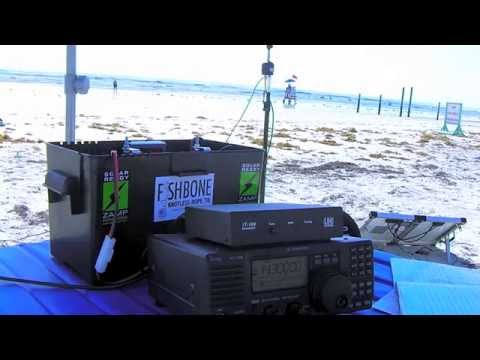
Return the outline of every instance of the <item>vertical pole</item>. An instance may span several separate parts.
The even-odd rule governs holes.
[[[447,258],[447,262],[449,265],[451,261],[450,258],[451,260],[450,251],[450,240],[452,240],[447,238],[445,243],[446,247],[446,254]]]
[[[380,95],[379,102],[378,111],[378,115],[380,115],[381,111],[382,97],[382,95]]]
[[[76,101],[76,95],[74,87],[74,84],[76,76],[76,45],[67,45],[67,58],[65,82],[66,106],[65,138],[66,143],[71,143],[75,142],[75,123]]]
[[[269,116],[271,105],[270,99],[271,75],[264,75],[265,90],[264,91],[264,109],[265,114],[264,121],[264,136],[263,140],[264,158],[262,176],[260,184],[261,185],[260,194],[260,203],[264,203],[265,198],[266,176],[268,155],[267,150],[268,152],[269,124]],[[270,45],[267,45],[267,64],[270,63],[270,49],[274,46]]]
[[[439,101],[438,105],[437,112],[436,120],[439,120],[440,108],[441,103]]]
[[[360,107],[361,94],[358,95],[357,108],[357,113],[359,113]]]
[[[402,91],[401,101],[400,108],[400,115],[398,116],[402,117],[403,106],[404,96],[405,89],[403,86]]]
[[[413,87],[411,87],[409,102],[408,109],[407,117],[410,117],[411,106],[412,100],[413,91]]]

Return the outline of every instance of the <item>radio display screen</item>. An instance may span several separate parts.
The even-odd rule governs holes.
[[[258,292],[283,289],[294,288],[306,286],[308,278],[307,263],[307,256],[299,256],[297,257],[291,257],[252,261],[251,267],[252,273],[252,288],[253,292]]]

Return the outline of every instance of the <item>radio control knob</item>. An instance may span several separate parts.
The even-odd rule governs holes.
[[[310,278],[310,298],[312,307],[317,311],[322,312],[326,311],[329,313],[338,313],[348,308],[348,305],[351,301],[351,283],[347,276],[331,272],[327,273],[321,269],[317,269],[312,272]]]

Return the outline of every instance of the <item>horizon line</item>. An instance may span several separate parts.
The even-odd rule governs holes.
[[[183,80],[162,77],[158,78],[148,76],[111,74],[89,73],[81,73],[91,78],[95,77],[131,80],[148,81],[152,82],[159,81],[167,81],[190,84],[201,83],[206,85],[210,84],[237,87],[251,90],[253,86],[250,87],[246,85],[233,82],[229,83],[219,82],[213,81],[209,82],[205,80],[197,80],[193,79]],[[0,71],[15,72],[33,75],[42,75],[65,76],[65,72],[60,72],[37,70],[23,70],[1,67]],[[318,90],[307,89],[297,90],[299,92],[312,93],[322,95],[344,96],[357,98],[357,94],[351,93],[352,94],[344,93],[330,92]],[[433,100],[417,101],[412,100],[412,104],[434,106],[439,102],[434,102]],[[463,109],[469,111],[480,111],[480,107],[469,107]],[[382,101],[395,101],[400,102],[400,99],[387,98],[383,98]],[[378,96],[363,95],[362,98],[374,99],[380,97]],[[272,89],[283,92],[284,88],[272,87]],[[440,107],[445,107],[447,102],[441,103]],[[259,92],[263,90],[255,90]],[[407,100],[404,104],[408,104]]]

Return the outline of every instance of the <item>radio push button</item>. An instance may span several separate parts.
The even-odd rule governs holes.
[[[335,253],[334,258],[333,256],[331,260],[332,264],[337,264],[338,262],[338,256],[337,258]]]
[[[274,234],[278,233],[278,229],[276,225],[276,223],[272,222],[268,222],[268,231],[270,234]]]

